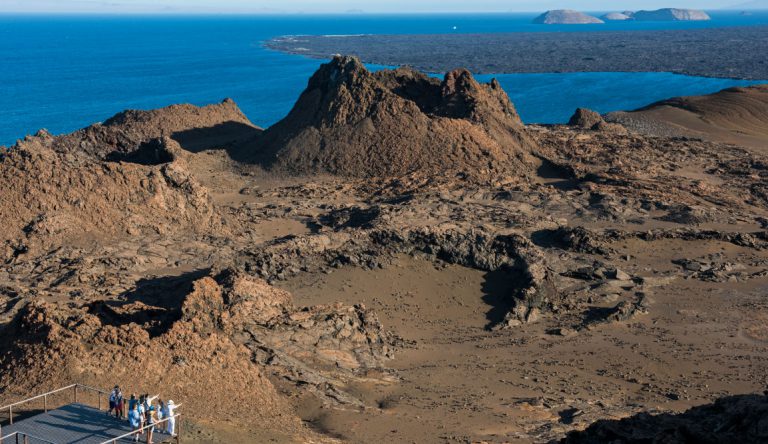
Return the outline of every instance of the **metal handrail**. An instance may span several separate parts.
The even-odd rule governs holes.
[[[76,383],[38,395],[1,407],[0,411],[8,410],[9,414],[9,421],[12,426],[13,422],[13,408],[42,398],[44,401],[44,408],[46,412],[48,411],[47,398],[48,396],[74,388],[74,402],[77,403],[78,399],[78,388],[95,392],[99,394],[98,403],[101,410],[101,395],[109,395],[109,392],[96,388],[81,384]],[[141,428],[126,434],[105,441],[100,444],[115,444],[119,440],[133,435],[173,419],[179,418],[182,414],[176,414],[168,418],[164,418],[153,424],[144,426]],[[19,444],[18,437],[24,437],[23,443],[27,444],[29,438],[41,441],[47,444],[56,444],[56,443],[34,436],[24,432],[15,432],[5,436],[0,436],[0,444],[4,443],[6,439],[16,437],[16,444]],[[177,443],[180,441],[179,435],[180,421],[176,426],[177,429],[174,437]]]
[[[28,444],[28,439],[31,438],[35,440],[40,441],[46,444],[58,444],[51,441],[41,438],[35,436],[24,432],[15,432],[8,435],[0,437],[0,444],[4,443],[4,441],[11,438],[16,436],[15,443],[19,444],[19,436],[23,437],[22,443]]]
[[[173,416],[159,420],[155,423],[146,425],[140,428],[114,438],[111,438],[99,444],[115,444],[119,440],[124,438],[128,438],[150,428],[152,428],[158,425],[173,419],[179,418],[182,414],[175,414]],[[174,436],[178,443],[178,438],[180,434],[178,428],[181,423],[177,423],[177,428],[176,432]]]
[[[0,406],[0,410],[3,410],[33,401],[51,395],[70,389],[77,387],[84,388],[84,389],[107,395],[110,393],[100,389],[77,383],[54,390],[50,391],[46,393],[38,395],[1,407]]]
[[[9,416],[9,423],[13,425],[13,408],[42,398],[44,401],[44,412],[48,411],[47,397],[51,395],[71,389],[74,389],[74,402],[78,402],[78,388],[95,392],[99,395],[98,402],[100,410],[101,406],[101,395],[109,395],[109,392],[86,385],[75,383],[62,388],[57,389],[19,401],[2,407],[0,407],[0,411],[8,410]]]

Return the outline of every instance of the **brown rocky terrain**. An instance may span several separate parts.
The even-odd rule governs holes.
[[[245,157],[274,169],[303,174],[325,172],[346,176],[368,177],[400,175],[416,172],[433,172],[449,170],[479,171],[508,169],[524,176],[534,162],[531,156],[532,143],[527,137],[515,108],[497,82],[481,86],[466,69],[449,72],[443,82],[408,68],[371,73],[355,58],[337,57],[318,70],[288,116],[267,130],[248,147]]]
[[[0,403],[76,381],[106,387],[119,382],[127,391],[160,393],[184,404],[192,442],[703,442],[758,442],[765,437],[766,333],[768,273],[768,159],[762,151],[710,138],[645,133],[579,109],[568,126],[524,126],[498,84],[480,85],[464,70],[451,71],[441,82],[408,69],[370,73],[354,59],[338,57],[318,70],[294,109],[283,121],[263,132],[251,125],[232,102],[201,108],[187,106],[121,114],[103,124],[55,137],[43,132],[2,151],[0,174],[8,185],[0,203],[5,248],[0,271]],[[725,101],[711,109],[737,116],[740,102]],[[708,101],[689,98],[706,119]],[[755,101],[750,116],[763,112]]]

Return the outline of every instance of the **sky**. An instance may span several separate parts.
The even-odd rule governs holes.
[[[653,9],[663,7],[671,7],[709,9],[718,9],[740,2],[724,0],[624,0],[620,3],[612,0],[418,0],[261,0],[0,0],[0,12],[77,13],[297,13],[342,13],[346,12],[389,13],[440,12],[516,12],[541,11],[549,9],[576,9],[590,11],[606,11],[632,9]]]

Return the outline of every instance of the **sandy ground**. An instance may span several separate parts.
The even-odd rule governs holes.
[[[654,296],[656,308],[650,314],[626,325],[609,325],[571,337],[550,336],[544,323],[523,330],[488,331],[487,325],[507,284],[504,277],[452,265],[437,268],[430,262],[404,257],[393,267],[371,272],[348,268],[323,276],[305,275],[284,283],[300,303],[362,302],[376,309],[384,325],[412,345],[398,354],[391,364],[401,378],[401,384],[355,387],[380,407],[355,412],[321,408],[310,399],[296,399],[303,418],[316,428],[352,442],[532,442],[530,435],[548,435],[547,427],[582,426],[579,412],[601,409],[603,417],[624,416],[624,405],[640,410],[682,410],[726,394],[750,393],[762,390],[768,374],[765,331],[760,326],[768,314],[768,304],[761,295],[768,289],[768,280],[726,287],[680,280]],[[669,268],[669,260],[691,246],[682,244],[626,265],[628,269]],[[732,255],[753,253],[714,241],[698,248]],[[643,243],[628,243],[621,252],[632,255],[654,249]]]

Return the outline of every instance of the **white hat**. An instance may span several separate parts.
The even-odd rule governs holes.
[[[167,402],[168,405],[173,405],[174,403],[174,401],[172,400],[170,400],[168,401]]]

